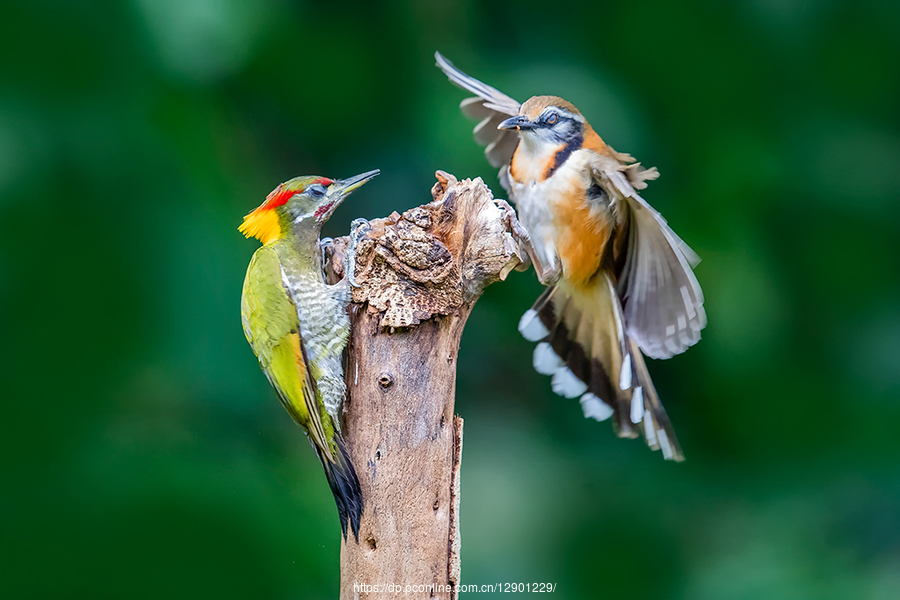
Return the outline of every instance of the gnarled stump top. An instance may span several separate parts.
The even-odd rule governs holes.
[[[453,176],[439,170],[436,174],[438,181],[432,189],[433,202],[369,222],[372,230],[357,244],[356,281],[361,285],[353,291],[353,302],[368,305],[368,310],[384,313],[380,322],[382,327],[410,327],[434,316],[454,314],[464,303],[473,303],[486,286],[507,276],[521,261],[517,246],[503,222],[503,212],[494,202],[490,191],[480,178],[459,181]],[[335,258],[346,251],[346,239],[342,238],[334,244]],[[342,261],[331,260],[335,275],[342,275]]]

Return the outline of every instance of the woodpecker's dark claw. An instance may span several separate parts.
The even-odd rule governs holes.
[[[371,231],[371,227],[367,220],[360,218],[354,220],[351,224],[351,229],[349,237],[350,241],[345,260],[345,277],[351,287],[360,287],[355,278],[356,258],[356,251],[359,241]]]

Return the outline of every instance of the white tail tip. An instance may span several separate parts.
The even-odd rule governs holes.
[[[667,434],[664,430],[661,429],[657,431],[657,436],[659,444],[665,459],[669,460],[673,458],[674,453],[669,442]]]
[[[593,393],[585,393],[580,399],[580,403],[582,407],[585,418],[591,418],[600,421],[604,421],[610,418],[613,414],[613,409]]]
[[[652,448],[657,448],[658,446],[655,426],[650,411],[645,409],[643,421],[645,437],[649,446]]]
[[[559,395],[569,398],[574,398],[583,394],[587,391],[587,385],[576,377],[568,367],[564,367],[557,370],[554,374],[551,380],[551,385],[554,392]]]
[[[550,333],[541,321],[537,313],[534,309],[529,309],[521,318],[518,325],[518,329],[526,340],[534,342],[542,340]]]
[[[535,370],[539,373],[545,375],[551,375],[555,374],[557,370],[564,366],[562,359],[556,354],[549,343],[545,342],[539,342],[535,348],[533,354],[533,365]]]
[[[622,365],[621,369],[619,386],[621,390],[628,390],[632,384],[632,359],[630,353],[626,353]]]
[[[634,390],[631,402],[631,408],[630,417],[633,424],[640,424],[644,417],[644,413],[643,394],[642,387],[639,386]]]

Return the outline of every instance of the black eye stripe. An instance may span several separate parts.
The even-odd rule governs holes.
[[[542,124],[548,126],[555,126],[562,123],[573,121],[573,119],[567,115],[556,111],[549,111],[539,116],[538,121]]]

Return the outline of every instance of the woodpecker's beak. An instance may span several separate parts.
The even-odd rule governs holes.
[[[498,129],[505,130],[510,130],[525,131],[534,129],[534,123],[530,121],[526,116],[518,116],[512,117],[503,121],[498,125]]]
[[[379,174],[380,170],[376,169],[365,173],[360,174],[344,180],[336,180],[329,186],[326,198],[325,208],[322,215],[317,215],[321,222],[326,221],[347,196],[355,190]]]
[[[372,171],[366,172],[347,179],[335,181],[330,187],[329,192],[329,196],[338,193],[344,196],[348,195],[353,191],[380,174],[380,170],[377,169]]]

